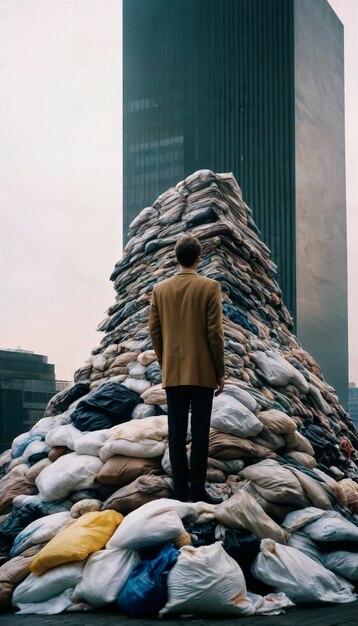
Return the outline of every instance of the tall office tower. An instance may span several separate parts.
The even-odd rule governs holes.
[[[285,302],[293,315],[299,342],[321,365],[325,379],[336,388],[342,403],[347,404],[348,375],[346,233],[345,196],[343,27],[326,0],[123,0],[124,154],[124,233],[135,215],[165,190],[196,170],[206,168],[219,172],[232,171],[242,189],[244,200],[252,209],[254,218],[278,268],[278,278]]]

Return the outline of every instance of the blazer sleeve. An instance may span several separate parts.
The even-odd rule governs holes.
[[[224,355],[224,336],[222,318],[221,290],[220,285],[216,280],[210,291],[208,300],[207,311],[207,331],[210,350],[213,358],[217,377],[224,376],[225,372]]]
[[[162,366],[163,342],[162,336],[162,332],[156,297],[155,289],[154,287],[152,294],[150,307],[149,314],[149,332],[152,344],[160,367]]]

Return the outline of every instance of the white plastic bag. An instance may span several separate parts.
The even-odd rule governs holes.
[[[47,501],[55,501],[64,498],[73,491],[93,487],[96,476],[103,465],[102,461],[96,457],[88,455],[78,455],[73,452],[58,458],[52,465],[45,467],[36,480],[36,484],[42,500]]]
[[[225,392],[230,395],[231,395],[249,409],[250,411],[254,413],[258,406],[256,399],[247,391],[243,389],[237,385],[228,383],[225,383]]]
[[[138,520],[134,522],[128,519],[132,513],[125,517],[122,523],[117,529],[105,547],[111,549],[119,547],[123,549],[126,548],[137,549],[167,542],[184,533],[185,529],[179,515],[174,511],[169,511],[160,513],[151,518],[142,521]]]
[[[58,614],[71,608],[74,606],[71,599],[74,589],[75,588],[69,588],[59,594],[42,602],[32,602],[26,603],[18,602],[16,605],[19,610],[15,614],[36,614],[51,615]]]
[[[151,383],[148,381],[144,379],[135,378],[128,377],[121,383],[129,389],[136,392],[136,393],[141,394],[151,387]]]
[[[291,547],[279,544],[269,539],[262,539],[259,552],[252,566],[252,572],[255,577],[273,587],[276,592],[284,592],[294,603],[320,602],[339,603],[352,602],[356,600],[353,586],[349,583],[338,577],[323,566],[301,552]]]
[[[15,588],[12,600],[13,606],[19,606],[19,604],[34,603],[43,602],[55,597],[64,592],[66,589],[75,587],[79,583],[82,578],[84,566],[84,561],[61,565],[51,569],[41,576],[31,574]]]
[[[155,413],[155,409],[154,405],[149,405],[142,403],[140,403],[136,405],[136,406],[133,410],[131,415],[132,419],[141,419],[146,417],[153,416]]]
[[[142,364],[137,361],[133,361],[129,363],[127,367],[129,372],[130,377],[137,379],[144,379],[145,377],[146,370],[146,366]]]
[[[247,592],[248,598],[255,604],[256,614],[261,615],[277,615],[285,613],[285,609],[292,608],[296,605],[283,593],[272,593],[262,596],[255,594],[251,592]]]
[[[139,548],[169,541],[183,533],[185,529],[181,520],[183,518],[192,521],[196,520],[203,507],[203,503],[184,503],[180,501],[162,498],[147,503],[125,516],[122,522],[106,545],[106,549],[125,548],[139,549]]]
[[[84,436],[84,433],[78,429],[72,424],[64,424],[53,429],[47,433],[45,441],[47,445],[51,447],[60,446],[65,446],[71,450],[74,450],[75,448],[76,441],[80,438]]]
[[[45,437],[48,432],[57,427],[63,424],[67,424],[71,423],[71,415],[75,408],[69,408],[63,413],[58,415],[45,417],[41,418],[31,429],[30,434],[33,435],[40,435]]]
[[[13,439],[11,446],[12,456],[15,459],[14,455],[20,456],[22,456],[18,454],[19,450],[20,447],[30,438],[32,434],[30,431],[25,431],[27,432],[22,433]]]
[[[114,602],[133,568],[140,560],[139,555],[133,550],[125,549],[114,549],[110,550],[101,550],[94,553],[87,559],[84,569],[82,579],[75,589],[73,596],[74,601],[83,600],[93,606],[100,606]]]
[[[197,548],[186,546],[181,548],[177,562],[169,572],[167,581],[168,587],[168,601],[158,615],[165,616],[170,613],[179,614],[212,614],[254,615],[256,606],[247,598],[245,579],[239,564],[225,552],[221,541],[210,545]]]
[[[101,429],[96,431],[84,433],[82,437],[78,438],[75,443],[75,452],[80,455],[88,455],[95,456],[99,457],[99,453],[102,447],[109,438],[112,432],[112,429]]]
[[[246,438],[257,435],[263,429],[263,425],[257,418],[254,413],[249,410],[244,404],[228,393],[225,392],[214,398],[211,417],[211,427],[223,432],[234,435],[238,437]]]
[[[60,512],[45,516],[32,522],[23,530],[17,535],[13,543],[10,553],[10,559],[20,554],[30,547],[39,544],[46,543],[51,539],[66,525],[69,520],[72,520],[71,515],[68,511]]]
[[[32,440],[28,445],[24,451],[23,454],[22,459],[23,457],[24,462],[28,463],[30,458],[33,455],[40,454],[46,454],[46,456],[50,449],[46,442],[38,440]]]
[[[189,521],[196,521],[199,515],[202,513],[205,503],[182,502],[182,501],[169,498],[159,498],[161,499],[154,500],[143,505],[132,512],[125,517],[126,521],[129,517],[132,521],[136,517],[138,522],[140,520],[144,521],[158,514],[173,510],[176,511],[180,518]],[[211,505],[207,505],[210,510]]]

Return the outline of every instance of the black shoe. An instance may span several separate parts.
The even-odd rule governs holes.
[[[193,502],[203,501],[203,502],[214,505],[220,504],[222,502],[222,498],[218,496],[212,496],[205,491],[202,493],[198,494],[194,493],[194,495],[192,492],[191,498]]]

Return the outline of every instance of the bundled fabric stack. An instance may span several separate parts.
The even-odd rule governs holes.
[[[233,175],[200,170],[160,196],[152,206],[144,209],[129,226],[131,237],[112,274],[117,299],[98,329],[105,333],[100,345],[74,376],[74,384],[51,400],[42,419],[28,432],[20,435],[0,458],[0,588],[0,607],[17,606],[23,612],[54,613],[69,609],[92,608],[118,600],[121,611],[138,616],[173,613],[264,613],[309,601],[349,602],[355,599],[352,583],[358,580],[357,543],[358,496],[357,435],[352,422],[340,404],[334,389],[324,381],[319,367],[292,334],[292,318],[283,303],[275,276],[276,270]],[[167,439],[166,396],[161,384],[161,371],[149,339],[148,318],[151,293],[155,283],[178,272],[174,254],[174,244],[182,233],[194,234],[203,245],[199,273],[222,283],[226,370],[225,390],[213,403],[206,489],[222,504],[182,503],[172,499],[172,485]],[[312,570],[322,583],[312,586],[305,575]],[[200,584],[211,590],[205,597],[199,595]]]

